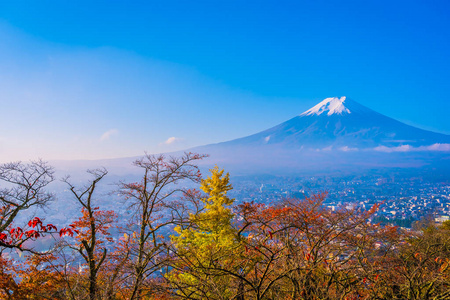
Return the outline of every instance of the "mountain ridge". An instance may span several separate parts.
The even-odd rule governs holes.
[[[345,97],[339,98],[335,97],[325,99],[317,105],[301,114],[273,127],[245,137],[215,144],[220,145],[228,144],[233,145],[277,144],[286,143],[286,147],[301,147],[310,146],[315,148],[320,147],[348,147],[353,148],[357,147],[363,149],[381,147],[399,147],[407,145],[414,147],[419,147],[450,143],[450,136],[440,133],[433,132],[411,126],[381,114]]]
[[[264,172],[275,172],[280,173],[291,172],[322,172],[328,170],[352,170],[393,167],[398,168],[416,168],[441,164],[448,165],[450,150],[450,136],[417,128],[383,115],[346,97],[332,97],[324,100],[303,113],[275,126],[254,134],[228,141],[191,148],[189,151],[209,154],[210,158],[205,162],[211,164],[218,164],[239,173]]]

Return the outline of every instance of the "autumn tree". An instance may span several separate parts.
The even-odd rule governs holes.
[[[22,261],[9,262],[0,256],[0,299],[21,299],[47,299],[49,300],[66,299],[64,279],[59,272],[55,271],[55,267],[59,267],[57,257],[51,253],[47,253],[43,255],[32,254]]]
[[[187,190],[179,185],[180,183],[199,182],[201,178],[200,170],[194,163],[206,156],[186,152],[182,157],[171,157],[148,155],[136,161],[134,165],[143,171],[142,181],[135,183],[121,183],[120,188],[120,194],[124,196],[133,212],[128,234],[130,241],[126,246],[130,248],[128,263],[123,274],[128,281],[129,291],[128,299],[141,299],[146,294],[156,293],[157,288],[146,286],[146,281],[158,274],[164,265],[166,255],[167,235],[169,231],[169,227],[180,222],[180,213],[177,206],[172,204],[179,195],[187,194]]]
[[[366,213],[353,210],[344,210],[332,211],[323,206],[323,201],[326,194],[322,193],[303,199],[285,199],[273,205],[266,205],[251,203],[245,203],[239,206],[239,215],[242,219],[240,227],[240,239],[246,250],[240,256],[241,274],[232,274],[242,279],[244,286],[245,293],[255,299],[279,298],[302,299],[332,299],[348,296],[353,288],[352,284],[357,281],[346,268],[351,266],[350,261],[357,249],[345,241],[346,235],[352,235],[355,229],[367,222],[367,217],[371,212]]]
[[[111,225],[115,222],[117,215],[112,211],[103,211],[99,209],[94,193],[99,183],[107,174],[106,169],[98,169],[87,171],[94,177],[88,184],[81,188],[77,188],[70,182],[68,177],[64,179],[76,201],[81,205],[81,210],[82,216],[70,225],[76,233],[75,239],[78,242],[74,245],[69,246],[78,252],[86,263],[89,271],[88,278],[88,294],[90,300],[100,299],[100,292],[98,286],[98,277],[100,269],[104,263],[108,252],[107,247],[103,244],[106,242],[112,242],[109,231]]]
[[[224,270],[234,264],[235,254],[240,245],[236,238],[237,232],[232,223],[234,216],[231,207],[234,201],[227,196],[227,192],[232,189],[229,179],[229,174],[215,167],[208,178],[202,179],[200,189],[207,195],[201,198],[202,208],[198,213],[190,215],[190,226],[184,228],[180,226],[175,227],[176,235],[172,236],[173,249],[173,260],[171,272],[165,276],[173,285],[178,296],[187,299],[232,299],[238,292],[235,288],[235,278],[231,278]]]
[[[385,234],[384,243],[378,245],[377,253],[370,253],[366,259],[370,261],[377,259],[374,268],[378,273],[366,276],[371,279],[370,290],[371,297],[395,299],[450,299],[450,225],[449,221],[437,226],[434,222],[427,222],[421,226],[406,232],[394,227],[396,233]],[[388,252],[384,249],[390,245],[394,245],[393,249]]]
[[[0,165],[0,181],[5,184],[0,189],[0,250],[7,248],[21,248],[23,251],[23,245],[26,240],[38,237],[49,228],[41,222],[38,217],[39,222],[34,222],[30,221],[28,230],[21,227],[14,228],[14,222],[19,215],[30,208],[36,207],[41,208],[47,205],[55,197],[44,189],[54,180],[54,173],[53,168],[43,161],[36,161],[28,164],[24,164],[20,162],[7,163]],[[51,225],[50,230],[56,229]]]
[[[42,208],[55,199],[53,195],[44,189],[54,180],[54,173],[53,168],[43,161],[36,161],[28,164],[24,164],[20,162],[9,163],[0,165],[0,180],[4,184],[0,189],[0,294],[2,299],[60,299],[58,294],[60,279],[53,271],[53,263],[56,259],[49,250],[36,252],[33,243],[36,239],[50,235],[62,236],[73,233],[70,228],[63,228],[58,231],[55,225],[45,223],[38,217],[34,217],[21,227],[16,225],[17,218],[26,219],[23,214],[29,214],[29,208]],[[5,250],[12,250],[15,249],[23,261],[12,258]]]

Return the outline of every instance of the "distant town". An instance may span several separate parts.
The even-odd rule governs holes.
[[[387,223],[410,229],[415,221],[432,218],[437,222],[442,222],[449,219],[450,211],[450,182],[443,180],[437,180],[424,175],[414,176],[406,176],[402,174],[397,175],[333,176],[305,177],[276,177],[244,178],[236,180],[232,194],[238,202],[246,202],[255,201],[269,204],[280,200],[285,197],[307,197],[313,193],[328,192],[324,204],[333,210],[344,208],[360,208],[367,211],[375,204],[383,203],[375,214],[372,222]]]

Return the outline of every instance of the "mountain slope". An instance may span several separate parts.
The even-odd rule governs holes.
[[[256,134],[246,137],[219,144],[222,145],[245,145],[249,146],[277,144],[287,148],[299,148],[303,147],[314,148],[334,147],[339,148],[343,147],[364,149],[383,146],[388,147],[397,147],[407,145],[414,147],[426,146],[438,143],[450,143],[450,136],[424,130],[410,126],[378,113],[345,97],[339,98],[328,98],[304,113],[276,126]]]
[[[291,168],[341,168],[345,166],[355,167],[364,165],[369,167],[386,166],[419,166],[434,162],[437,156],[444,158],[450,154],[450,136],[420,129],[403,123],[376,112],[346,97],[339,98],[328,98],[300,115],[267,130],[245,137],[226,142],[198,147],[191,150],[196,152],[209,153],[212,157],[210,161],[247,169],[268,167]]]

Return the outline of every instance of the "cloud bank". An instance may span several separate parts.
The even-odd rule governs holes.
[[[439,151],[443,152],[450,151],[450,144],[446,144],[436,143],[436,144],[425,146],[414,147],[410,145],[403,145],[395,147],[389,147],[383,146],[375,147],[373,150],[381,152],[385,152],[389,153],[394,152],[407,152],[428,151]]]
[[[436,143],[431,145],[415,147],[407,144],[407,145],[396,146],[396,147],[379,146],[372,148],[355,148],[347,146],[340,147],[335,149],[332,145],[324,148],[312,149],[319,152],[324,151],[338,150],[343,152],[358,151],[374,151],[387,153],[402,152],[428,152],[426,151],[433,152],[450,152],[450,144],[446,143]]]

